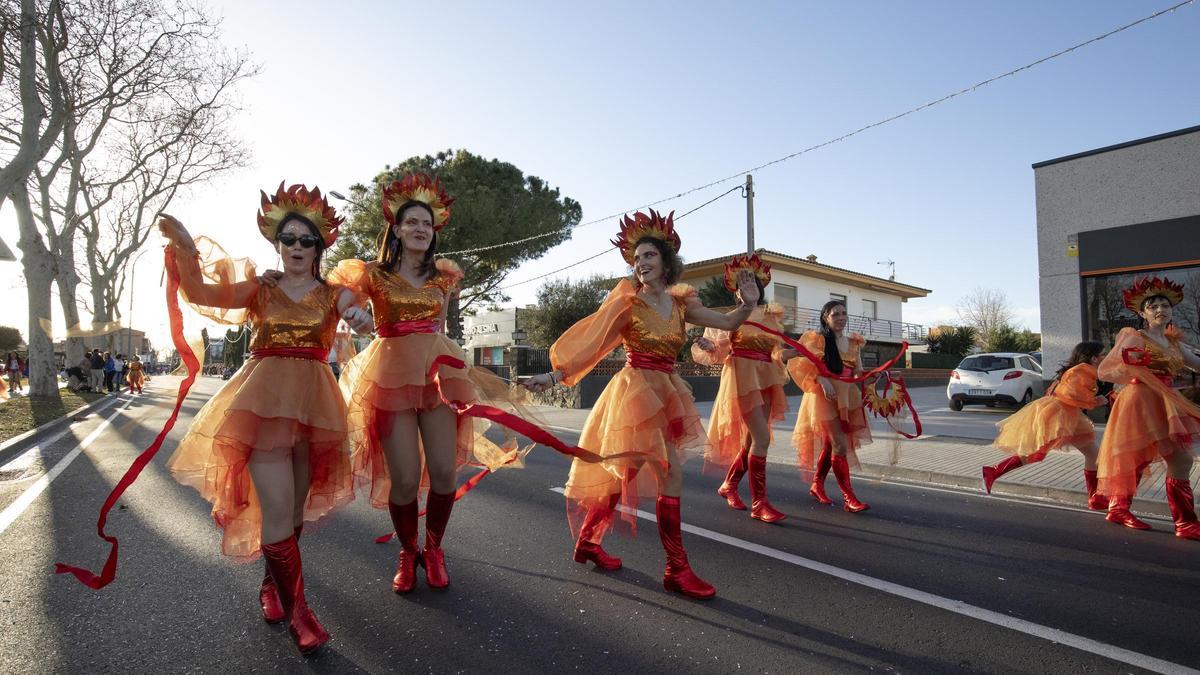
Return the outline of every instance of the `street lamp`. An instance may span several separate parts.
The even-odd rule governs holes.
[[[133,259],[130,264],[131,268],[130,277],[130,299],[127,332],[126,359],[130,358],[133,324],[134,292],[135,288],[134,284],[137,266],[136,264],[140,257],[150,249],[144,247]]]

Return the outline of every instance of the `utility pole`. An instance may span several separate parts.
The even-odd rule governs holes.
[[[754,235],[754,201],[753,179],[751,174],[747,174],[744,191],[747,202],[747,255],[753,254],[755,250]]]

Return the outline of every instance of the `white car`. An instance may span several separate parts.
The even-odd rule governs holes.
[[[964,405],[974,404],[1023,406],[1044,393],[1043,368],[1027,353],[984,353],[967,356],[952,373],[947,388],[947,395],[952,410],[960,411]]]

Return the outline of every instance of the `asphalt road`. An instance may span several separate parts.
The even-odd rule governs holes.
[[[642,519],[637,538],[610,536],[606,548],[626,561],[624,570],[607,574],[573,562],[561,487],[569,463],[544,447],[534,450],[526,468],[492,475],[457,506],[444,543],[453,585],[441,593],[422,586],[406,597],[390,593],[397,544],[375,545],[372,538],[390,528],[386,515],[360,501],[305,534],[302,544],[310,603],[334,638],[316,657],[300,657],[283,628],[262,623],[256,605],[262,563],[237,565],[219,555],[218,538],[203,500],[171,479],[165,468],[171,442],[110,515],[109,531],[122,539],[118,580],[98,593],[51,571],[56,560],[99,568],[108,549],[95,535],[96,512],[112,484],[161,426],[169,409],[169,393],[161,388],[123,408],[125,400],[75,425],[65,437],[0,470],[0,672],[215,671],[421,672],[522,671],[854,672],[872,670],[907,672],[1179,672],[1200,667],[1200,544],[1176,539],[1161,520],[1150,533],[1107,525],[1099,515],[969,494],[858,481],[858,495],[874,508],[857,515],[812,503],[794,472],[771,466],[772,501],[792,517],[770,527],[726,508],[714,492],[720,478],[700,474],[700,462],[689,464],[683,499],[684,539],[696,571],[719,588],[717,599],[702,603],[662,591],[663,556],[653,521]],[[220,383],[202,378],[171,438],[178,440],[187,421]],[[89,436],[89,445],[47,485],[48,472]]]

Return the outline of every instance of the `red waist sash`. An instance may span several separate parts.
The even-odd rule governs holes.
[[[735,348],[731,350],[731,356],[765,362],[771,362],[771,354],[763,351],[739,348]]]
[[[440,333],[440,319],[428,319],[426,320],[418,320],[400,321],[377,326],[376,330],[377,336],[385,338],[399,337],[416,334]]]
[[[675,361],[674,357],[668,357],[646,352],[629,351],[626,356],[626,366],[633,368],[651,370],[667,373],[673,373]]]
[[[1163,384],[1170,388],[1173,382],[1173,377],[1169,375],[1154,374],[1155,377]],[[1131,382],[1133,384],[1141,384],[1138,378],[1133,378]]]
[[[307,359],[318,360],[324,361],[328,355],[330,350],[326,348],[318,347],[269,347],[251,350],[250,357],[253,359],[258,359],[270,357],[281,357]]]

